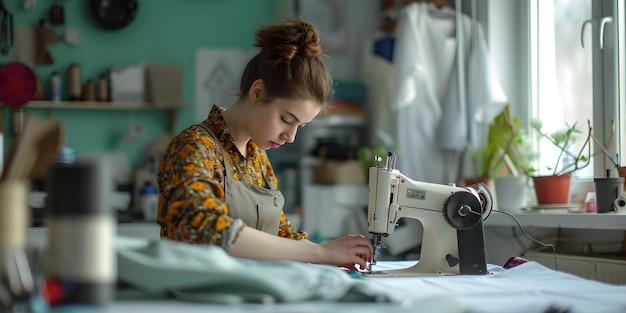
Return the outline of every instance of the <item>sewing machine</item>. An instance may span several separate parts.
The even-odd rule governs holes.
[[[485,184],[472,185],[464,188],[453,185],[444,185],[415,181],[408,178],[395,169],[395,155],[390,152],[387,156],[384,167],[381,163],[381,158],[376,156],[376,165],[369,170],[368,230],[372,237],[372,243],[375,249],[374,258],[368,266],[367,276],[421,276],[444,275],[478,275],[487,274],[482,220],[487,218],[494,204],[490,191]],[[414,265],[407,268],[390,271],[371,271],[382,248],[381,238],[393,234],[400,218],[410,218],[419,220],[423,227],[423,235],[419,261]]]

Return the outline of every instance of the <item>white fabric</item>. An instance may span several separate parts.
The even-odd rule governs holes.
[[[528,262],[510,269],[492,265],[487,266],[490,274],[479,276],[442,276],[402,278],[371,278],[368,282],[375,290],[386,290],[395,300],[412,301],[417,304],[426,299],[447,295],[449,300],[461,304],[463,312],[498,313],[521,313],[544,312],[551,307],[566,309],[571,313],[581,313],[585,312],[604,313],[626,312],[626,285],[613,285],[590,280],[550,269],[535,262]],[[400,262],[381,262],[373,268],[378,271],[388,269],[405,268],[415,263],[408,261]]]
[[[500,266],[488,265],[488,275],[408,277],[386,278],[365,276],[362,280],[354,279],[365,285],[370,294],[388,295],[393,301],[389,303],[350,303],[321,300],[266,304],[226,305],[162,299],[138,299],[119,300],[106,308],[104,313],[149,312],[153,313],[166,312],[354,312],[362,313],[373,312],[401,312],[458,313],[462,312],[499,313],[544,313],[549,308],[569,309],[569,313],[611,313],[626,312],[626,285],[611,285],[552,270],[534,262],[529,262],[510,269],[504,269]],[[410,267],[416,261],[379,261],[374,267],[376,271]],[[254,264],[259,268],[250,268],[251,271],[263,272],[263,264]],[[317,294],[320,292],[312,289],[309,294]],[[300,269],[306,269],[308,265],[302,264]],[[276,272],[267,273],[268,279]],[[194,261],[190,260],[182,263],[190,264]],[[225,265],[233,263],[226,259]],[[226,274],[219,274],[223,279]],[[186,258],[183,254],[178,258]],[[168,258],[175,259],[175,255]]]
[[[468,16],[463,16],[466,57],[467,104],[464,108],[459,100],[456,62],[455,12],[449,8],[438,9],[433,5],[425,3],[411,3],[400,11],[396,29],[396,45],[393,64],[394,70],[391,108],[395,111],[397,119],[396,129],[398,160],[398,169],[411,178],[422,181],[444,184],[457,181],[461,152],[468,148],[476,148],[484,143],[488,124],[504,106],[507,100],[493,71],[480,26],[476,24],[477,34],[476,38],[472,39],[472,23]],[[472,175],[463,173],[465,177]]]

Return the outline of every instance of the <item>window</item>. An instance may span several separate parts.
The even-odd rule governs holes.
[[[529,10],[530,28],[531,100],[533,107],[531,115],[542,120],[545,132],[552,132],[563,128],[565,122],[578,124],[583,133],[581,137],[586,134],[587,120],[591,120],[595,136],[602,142],[607,142],[611,131],[611,121],[616,120],[616,136],[609,151],[613,159],[618,159],[618,153],[623,156],[626,147],[619,147],[620,137],[625,139],[624,114],[618,103],[624,103],[624,2],[617,0],[607,1],[585,0],[531,0]],[[578,178],[588,179],[605,175],[607,169],[614,169],[614,165],[608,157],[601,154],[591,158],[592,165],[575,173]],[[555,160],[557,151],[551,150],[549,143],[540,145],[539,174],[548,174],[546,166]],[[602,151],[595,144],[593,151]]]

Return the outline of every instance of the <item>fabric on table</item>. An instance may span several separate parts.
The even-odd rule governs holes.
[[[509,269],[525,263],[529,261],[528,260],[521,257],[515,256],[511,257],[510,257],[504,265],[503,268],[505,269]]]
[[[293,289],[288,298],[295,301],[274,304],[250,303],[239,305],[220,304],[247,300],[235,294],[228,295],[230,302],[223,300],[219,303],[195,302],[163,299],[167,289],[161,285],[154,289],[160,290],[159,299],[136,298],[132,299],[117,299],[105,312],[120,313],[149,312],[153,313],[186,312],[221,312],[236,313],[257,312],[290,313],[294,312],[343,313],[374,313],[383,312],[406,313],[422,312],[437,313],[547,313],[549,308],[568,309],[570,313],[626,313],[626,285],[613,285],[586,279],[547,268],[531,260],[509,269],[493,265],[488,266],[489,275],[472,275],[409,277],[372,277],[367,275],[362,279],[352,279],[350,293],[359,294],[356,290],[362,290],[364,282],[368,301],[386,294],[389,302],[354,302],[325,300],[307,301],[301,292],[302,288],[297,281],[293,287],[283,287]],[[415,261],[379,261],[373,268],[377,271],[404,268],[414,265]],[[223,264],[229,272],[251,263],[263,273],[264,266],[253,263],[230,261]],[[142,249],[149,245],[144,241],[130,242],[129,250]],[[267,273],[266,279],[278,272],[285,274],[295,269],[290,266],[282,270],[274,270]],[[208,297],[221,298],[220,287],[210,285],[217,293],[203,293]],[[302,279],[309,280],[310,270],[306,264],[301,264],[305,269]],[[327,284],[308,284],[314,292]],[[224,280],[219,273],[212,281]],[[336,293],[335,299],[346,299]],[[270,301],[276,301],[274,296],[268,295]],[[205,271],[191,270],[195,273],[200,272],[205,276]],[[285,283],[284,277],[274,278]],[[125,271],[133,270],[121,264]],[[297,294],[304,301],[296,301]],[[151,274],[159,275],[157,269]],[[142,281],[141,286],[150,283]],[[264,293],[254,293],[259,297]],[[164,252],[170,249],[159,249]],[[168,282],[158,282],[162,285]],[[266,295],[272,291],[266,290]]]
[[[333,266],[303,263],[292,261],[258,261],[231,257],[221,248],[208,245],[194,245],[166,240],[149,240],[124,238],[118,237],[116,243],[118,262],[118,280],[122,286],[118,291],[118,298],[148,298],[171,297],[187,301],[214,303],[261,303],[292,302],[314,300],[346,302],[390,302],[389,297],[383,292],[371,292],[363,281],[352,278],[339,268]]]
[[[410,301],[416,307],[422,302],[435,297],[447,296],[452,301],[458,301],[463,308],[463,312],[498,313],[545,313],[550,308],[568,309],[570,313],[613,313],[626,312],[626,285],[615,285],[587,279],[570,274],[553,270],[533,261],[529,261],[509,269],[493,265],[488,266],[489,275],[471,275],[388,278],[365,277],[372,290],[387,291],[395,301]],[[415,263],[415,261],[402,261],[400,262],[380,262],[373,268],[377,271],[405,268]]]

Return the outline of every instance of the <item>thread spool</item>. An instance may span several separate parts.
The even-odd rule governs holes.
[[[98,80],[97,87],[97,101],[104,102],[110,101],[109,100],[109,95],[108,82],[107,77],[103,76]]]
[[[89,80],[88,79],[84,86],[83,95],[83,100],[86,101],[95,101],[96,99],[96,85],[93,81]]]
[[[79,64],[75,63],[69,66],[68,73],[68,100],[77,101],[81,100],[82,94],[82,86],[81,69]]]
[[[112,211],[107,207],[105,198],[109,190],[105,177],[106,170],[104,166],[93,162],[78,161],[73,163],[56,163],[52,165],[46,180],[46,189],[49,193],[46,205],[47,213],[45,222],[48,229],[48,248],[46,258],[46,274],[49,279],[58,282],[63,288],[63,298],[58,300],[58,304],[81,304],[103,306],[111,302],[113,298],[116,275],[116,264],[114,246],[115,223]]]

